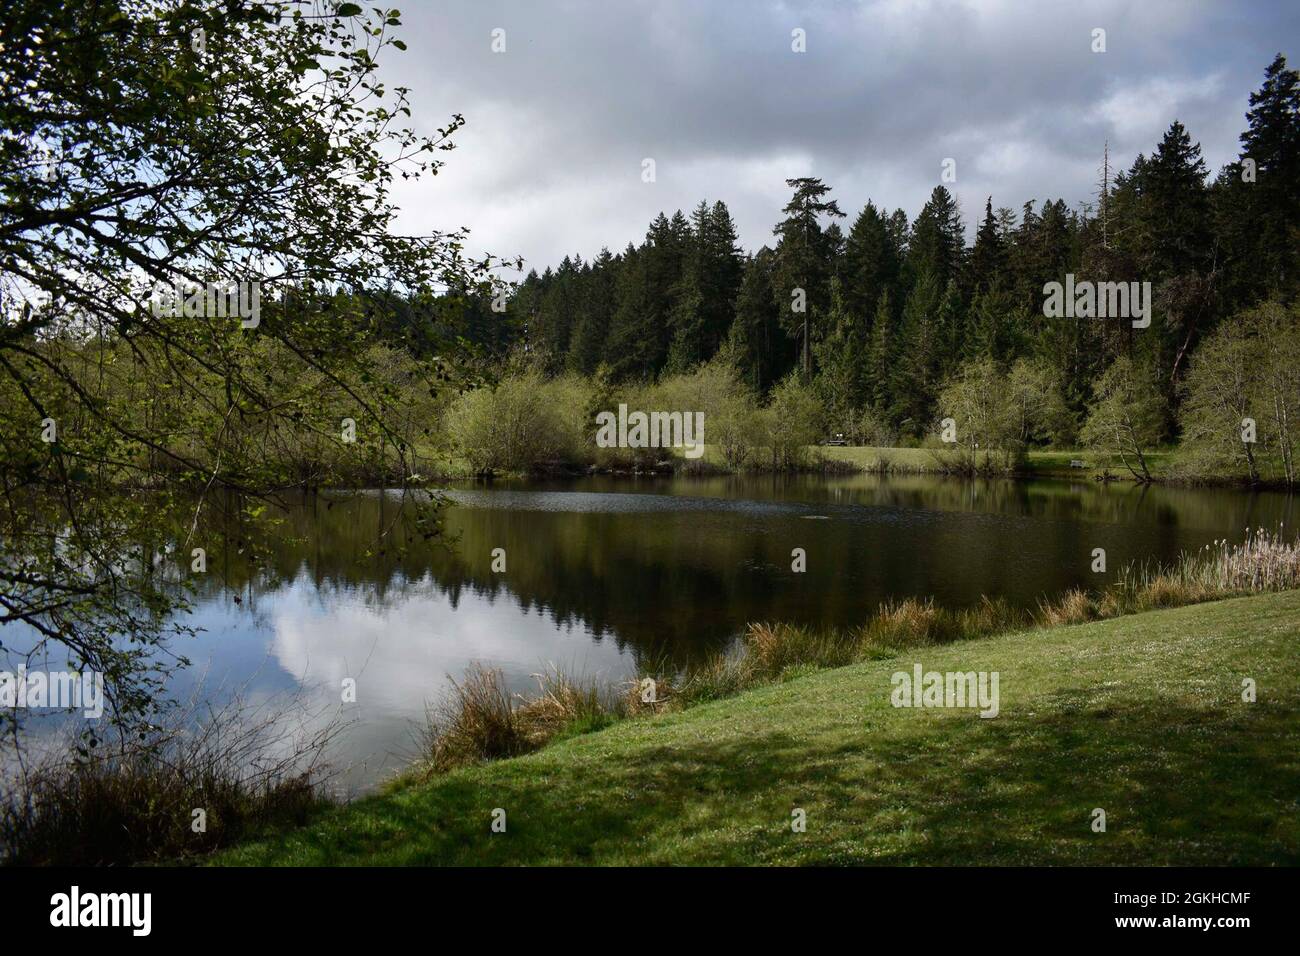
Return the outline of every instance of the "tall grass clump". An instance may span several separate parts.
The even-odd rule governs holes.
[[[616,690],[591,678],[577,678],[568,675],[552,663],[543,672],[533,675],[538,685],[538,692],[529,698],[518,696],[517,716],[525,739],[531,747],[539,747],[556,737],[588,732],[602,728],[621,715],[621,707]]]
[[[621,716],[622,707],[615,691],[592,680],[581,680],[565,675],[555,664],[533,677],[538,681],[538,693],[528,697],[509,691],[502,671],[475,663],[460,682],[452,681],[452,695],[440,707],[429,710],[423,734],[422,749],[427,771],[440,772],[461,766],[528,754],[556,737],[599,729]]]
[[[462,681],[452,681],[452,694],[444,704],[428,712],[424,737],[424,750],[430,769],[441,771],[486,760],[506,758],[526,753],[531,749],[502,672],[477,664],[470,667]]]
[[[715,653],[703,661],[687,667],[678,666],[666,658],[651,662],[644,662],[637,677],[626,682],[624,695],[621,701],[621,716],[636,717],[678,710],[698,704],[733,696],[756,683],[753,657],[741,651]]]
[[[178,709],[165,722],[132,739],[110,746],[103,740],[92,748],[73,739],[15,762],[0,788],[0,860],[9,865],[59,865],[98,866],[187,861],[258,835],[300,825],[328,802],[321,789],[327,777],[321,757],[342,726],[334,720],[312,729],[313,718],[289,719],[290,708],[271,710],[236,701],[201,716],[195,708]],[[203,810],[203,828],[195,828],[195,809]]]
[[[1102,616],[1098,602],[1087,592],[1078,588],[1072,588],[1055,601],[1043,600],[1039,602],[1037,619],[1043,627],[1069,626],[1086,622]]]
[[[1127,567],[1103,599],[1105,616],[1183,605],[1235,596],[1300,588],[1300,541],[1285,541],[1281,529],[1271,532],[1261,528],[1248,531],[1244,542],[1233,543],[1223,539],[1184,555],[1171,566],[1134,565]]]
[[[1246,542],[1234,546],[1224,540],[1192,554],[1177,565],[1180,575],[1225,592],[1236,593],[1259,593],[1293,589],[1300,586],[1300,542],[1285,542],[1281,530],[1269,532],[1261,528],[1247,534]]]
[[[744,649],[747,659],[751,662],[754,675],[767,679],[775,679],[788,669],[795,668],[844,666],[857,659],[856,634],[832,628],[820,628],[784,623],[755,623],[749,625],[744,637]]]
[[[958,640],[990,635],[1025,626],[1030,623],[1027,615],[1013,607],[1004,600],[983,597],[977,606],[961,609],[948,609],[937,606],[932,599],[922,600],[910,598],[899,601],[887,601],[880,605],[877,612],[860,630],[859,643],[865,656],[879,656],[912,647],[947,643]]]

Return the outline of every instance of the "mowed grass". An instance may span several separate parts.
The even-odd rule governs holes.
[[[608,729],[558,742],[531,756],[458,770],[422,783],[407,779],[384,794],[330,811],[307,828],[224,853],[217,863],[266,865],[759,864],[1295,864],[1300,862],[1300,591],[1174,609],[905,652],[893,658],[813,673],[670,715],[623,721]],[[1001,714],[984,720],[970,710],[892,708],[890,675],[918,662],[927,670],[1000,672]],[[491,833],[493,808],[506,810],[507,832]],[[1242,679],[1256,680],[1258,701],[1242,702]],[[1091,830],[1093,808],[1107,812],[1106,833]],[[807,831],[792,832],[792,810],[806,811]]]
[[[1110,474],[1123,479],[1132,478],[1131,474],[1118,459],[1107,462],[1095,452],[1084,450],[1030,450],[1027,455],[1024,467],[1027,472],[1036,475],[1053,475],[1077,477],[1093,477],[1107,470]],[[1160,449],[1145,453],[1153,477],[1158,479],[1168,477],[1179,453],[1173,449]],[[1082,460],[1086,465],[1083,469],[1069,467],[1072,460]]]

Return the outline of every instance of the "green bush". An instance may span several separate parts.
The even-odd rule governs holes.
[[[818,443],[822,429],[822,407],[812,388],[805,384],[796,370],[774,388],[768,407],[762,413],[774,469],[796,469],[805,462],[808,446]]]
[[[447,428],[457,449],[477,473],[529,470],[548,464],[586,464],[593,460],[594,431],[585,419],[591,385],[572,375],[551,380],[532,370],[506,376],[495,385],[479,388],[462,395],[448,411]]]

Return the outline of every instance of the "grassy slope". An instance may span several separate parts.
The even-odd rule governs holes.
[[[895,658],[816,673],[708,705],[563,741],[528,757],[465,770],[343,807],[306,830],[227,853],[219,862],[241,864],[738,864],[771,863],[1008,864],[1300,864],[1300,591],[1155,612],[1104,622],[912,651]],[[893,709],[889,704],[890,675],[918,661],[935,670],[999,670],[1002,715],[985,721],[970,711]],[[508,833],[491,835],[488,821],[495,806],[508,810]],[[1257,680],[1260,699],[1251,705],[1239,699],[1244,675]],[[1094,806],[1108,811],[1108,832],[1092,833],[1088,823]],[[793,807],[807,810],[807,833],[790,832]]]

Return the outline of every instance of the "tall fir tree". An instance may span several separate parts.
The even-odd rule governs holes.
[[[879,417],[892,426],[897,424],[900,416],[895,398],[895,320],[890,289],[884,289],[877,301],[867,360],[867,393],[872,406]]]
[[[928,272],[941,288],[945,288],[950,280],[959,277],[965,253],[963,224],[960,209],[954,196],[943,186],[936,186],[912,226],[907,261],[911,277],[915,281]]]
[[[893,288],[899,279],[900,251],[892,234],[888,218],[869,201],[854,222],[847,239],[843,271],[845,306],[853,315],[862,318],[862,331],[868,335],[875,312],[877,299],[885,290]]]
[[[1272,295],[1288,301],[1300,294],[1300,71],[1288,69],[1286,58],[1279,53],[1268,67],[1261,88],[1250,96],[1246,130],[1240,135],[1241,151],[1238,160],[1225,167],[1215,184],[1213,198],[1216,228],[1228,267],[1223,290],[1229,307],[1242,307]]]
[[[966,287],[972,295],[987,291],[1002,281],[1006,265],[1006,252],[1001,228],[993,210],[990,196],[986,201],[985,215],[978,230],[967,266]]]
[[[921,274],[909,293],[902,314],[896,363],[891,383],[895,409],[900,425],[913,432],[920,432],[929,425],[945,358],[941,320],[946,290],[935,273],[928,270]]]
[[[764,394],[788,372],[793,363],[792,343],[782,327],[772,280],[775,256],[771,249],[764,247],[745,263],[741,287],[737,298],[736,312],[729,339],[731,349],[745,378],[758,394]]]
[[[821,321],[828,312],[830,293],[829,283],[834,264],[835,240],[820,224],[823,217],[844,217],[836,201],[825,198],[831,189],[818,178],[787,179],[787,185],[795,192],[783,210],[785,217],[773,230],[778,239],[773,289],[783,327],[789,336],[800,341],[801,365],[806,378],[811,374],[812,339],[820,333]]]
[[[605,340],[612,324],[618,263],[607,248],[602,248],[601,252],[582,274],[578,297],[578,311],[572,333],[567,365],[569,370],[586,375],[593,375],[602,360]]]
[[[854,424],[866,404],[867,343],[861,333],[862,323],[850,313],[842,291],[843,283],[836,277],[831,280],[831,301],[827,318],[828,332],[816,345],[819,373],[816,381],[817,389],[833,431],[846,434],[854,431]]]
[[[711,357],[719,348],[731,324],[740,280],[741,261],[734,224],[724,203],[718,202],[711,207],[702,200],[692,214],[686,252],[679,286],[674,292],[674,303],[669,317],[672,335],[668,365],[671,370],[683,371]]]
[[[1208,172],[1199,147],[1181,123],[1174,120],[1143,171],[1141,208],[1145,226],[1143,232],[1149,246],[1140,263],[1147,277],[1154,282],[1176,276],[1207,271],[1210,263],[1212,243],[1209,197],[1205,182]]]

